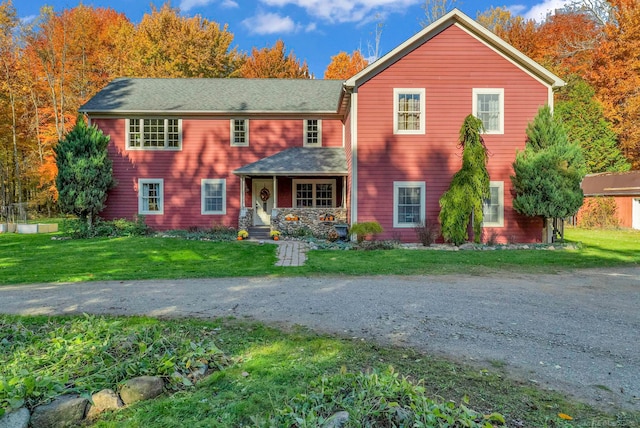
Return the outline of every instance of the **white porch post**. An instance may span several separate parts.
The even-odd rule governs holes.
[[[246,180],[244,175],[241,175],[240,178],[241,181],[240,186],[240,207],[242,211],[246,208],[245,205],[245,190],[246,186],[245,182]]]
[[[277,178],[274,174],[273,179],[273,192],[274,198],[273,209],[277,209],[278,207],[278,202],[277,183]]]
[[[346,200],[347,196],[346,191],[347,193],[347,177],[343,175],[342,199],[341,204],[341,208],[343,208],[344,209],[346,205]]]

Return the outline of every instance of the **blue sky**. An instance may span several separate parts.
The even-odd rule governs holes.
[[[288,50],[293,50],[297,58],[306,60],[312,73],[321,79],[331,56],[341,51],[351,52],[359,48],[366,57],[373,53],[375,45],[375,32],[377,24],[383,22],[379,48],[380,55],[386,53],[421,29],[420,22],[424,17],[423,0],[173,0],[171,5],[180,9],[183,16],[199,15],[222,24],[227,24],[234,35],[234,44],[240,51],[249,52],[253,46],[259,47],[272,46],[277,39],[283,39]],[[505,0],[501,3],[494,3],[490,0],[456,0],[454,5],[474,19],[479,11],[484,11],[493,6],[505,6],[516,14],[539,20],[549,11],[562,6],[567,0]],[[99,7],[110,7],[125,14],[134,23],[138,23],[143,15],[151,11],[150,1],[140,0],[83,0],[84,5]],[[20,18],[28,21],[38,15],[41,7],[46,5],[51,6],[58,12],[78,5],[81,0],[13,0]],[[154,4],[159,8],[163,4],[162,0]]]

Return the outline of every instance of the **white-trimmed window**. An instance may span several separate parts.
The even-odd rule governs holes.
[[[305,119],[304,122],[304,146],[311,147],[318,147],[322,146],[322,121],[319,119]]]
[[[473,115],[480,119],[483,123],[486,134],[504,134],[504,88],[473,88],[473,102],[472,111]]]
[[[182,142],[182,120],[174,118],[131,118],[126,120],[126,126],[127,130],[126,137],[126,145],[129,150],[180,150]]]
[[[139,199],[138,203],[139,207],[138,210],[139,214],[152,215],[156,215],[163,214],[164,208],[163,183],[163,179],[138,179],[138,189]]]
[[[490,196],[483,202],[483,227],[504,227],[504,181],[490,181]]]
[[[231,119],[230,123],[231,129],[231,146],[249,146],[249,119]]]
[[[394,134],[425,134],[425,88],[394,88]]]
[[[426,190],[426,186],[425,182],[394,182],[394,213],[393,222],[395,228],[405,228],[414,227],[425,223]]]
[[[293,180],[294,207],[299,208],[327,208],[336,206],[336,180],[330,179],[325,180]]]
[[[201,214],[226,214],[226,179],[201,179]]]

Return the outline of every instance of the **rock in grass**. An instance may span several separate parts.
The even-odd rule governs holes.
[[[329,417],[323,425],[323,428],[340,428],[346,425],[349,419],[349,413],[346,411],[341,411],[336,413]]]
[[[30,423],[33,428],[53,428],[74,427],[80,425],[85,416],[88,400],[77,395],[63,395],[56,398],[55,400],[48,404],[36,407],[33,411]]]
[[[27,428],[29,423],[30,417],[30,413],[28,409],[23,407],[19,409],[5,414],[0,418],[0,427],[5,428]]]
[[[152,376],[142,376],[128,380],[122,387],[120,391],[120,396],[125,405],[129,405],[136,402],[154,398],[163,393],[164,382],[161,378]]]
[[[100,413],[107,410],[115,410],[124,407],[123,403],[119,396],[111,389],[104,389],[92,395],[92,401],[93,403],[87,413],[87,418],[91,419],[95,417]]]

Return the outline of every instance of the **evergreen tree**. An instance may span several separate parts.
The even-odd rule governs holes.
[[[543,218],[563,218],[574,215],[582,205],[583,195],[580,184],[586,172],[582,150],[577,144],[569,142],[562,124],[552,115],[549,106],[544,106],[539,111],[533,122],[527,128],[528,139],[524,151],[519,151],[513,164],[515,174],[511,177],[515,193],[513,207],[518,213],[528,216],[539,216]]]
[[[88,127],[81,115],[75,126],[58,144],[54,149],[58,171],[56,178],[56,184],[59,194],[59,206],[62,212],[76,215],[87,222],[89,229],[93,226],[94,221],[100,211],[104,208],[108,190],[115,186],[111,161],[108,157],[107,148],[109,137],[104,135],[96,126]]]
[[[618,146],[617,137],[610,122],[606,121],[601,104],[595,98],[595,91],[589,84],[582,80],[578,79],[566,87],[563,99],[556,104],[555,113],[565,126],[569,141],[576,143],[582,147],[588,173],[627,171],[631,166]]]
[[[489,197],[489,176],[486,166],[488,158],[487,150],[481,135],[483,128],[482,121],[471,114],[465,118],[460,131],[460,140],[463,151],[461,168],[454,176],[449,188],[442,196],[439,201],[441,208],[439,218],[444,239],[458,245],[468,240],[468,229],[470,222],[473,222],[474,240],[480,242],[483,217],[483,201]]]

